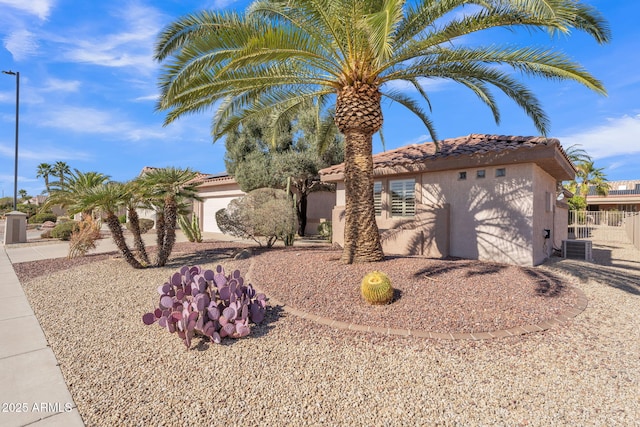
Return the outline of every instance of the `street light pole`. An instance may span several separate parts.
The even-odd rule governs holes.
[[[19,99],[20,77],[20,73],[9,70],[10,71],[2,71],[2,73],[10,75],[14,75],[16,78],[16,89],[15,126],[15,149],[14,172],[14,185],[13,206],[13,210],[17,212],[17,192],[18,170],[18,152],[19,130]]]

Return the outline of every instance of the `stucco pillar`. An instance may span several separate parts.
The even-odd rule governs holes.
[[[27,241],[26,234],[26,220],[27,216],[25,213],[17,211],[13,211],[5,214],[6,222],[5,220],[4,241],[4,245],[16,243],[24,243]]]

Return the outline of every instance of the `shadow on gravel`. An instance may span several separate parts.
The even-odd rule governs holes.
[[[414,275],[416,277],[427,276],[434,277],[445,274],[453,270],[466,269],[466,276],[469,277],[478,276],[497,273],[510,266],[502,264],[496,264],[474,260],[462,260],[458,258],[446,258],[448,259],[438,260],[438,261],[445,265],[433,266],[418,270]]]
[[[540,272],[530,268],[523,268],[523,271],[535,281],[536,285],[536,294],[540,296],[549,297],[558,297],[565,289],[561,279],[553,274]]]
[[[555,269],[574,276],[584,282],[592,280],[603,285],[618,289],[633,295],[640,295],[640,274],[637,269],[627,266],[605,266],[593,263],[583,261],[567,260],[550,262],[548,265]]]
[[[238,339],[228,338],[223,338],[220,344],[213,344],[216,345],[231,346],[243,339],[252,339],[261,338],[267,335],[274,327],[274,323],[278,321],[284,311],[282,307],[278,305],[276,306],[267,306],[265,317],[262,323],[255,325],[251,325],[251,331],[249,335],[243,338]],[[192,346],[191,350],[202,351],[207,351],[212,344],[208,337],[197,336],[194,340],[194,346]]]
[[[170,258],[165,266],[175,268],[179,268],[185,265],[198,265],[229,260],[233,258],[240,248],[232,245],[228,247],[202,250],[183,254],[177,253]]]

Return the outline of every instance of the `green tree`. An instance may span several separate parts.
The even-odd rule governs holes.
[[[71,173],[70,167],[66,162],[60,161],[56,161],[51,170],[51,174],[55,175],[58,179],[57,185],[64,185],[65,177]]]
[[[66,173],[67,177],[63,180],[51,183],[50,194],[42,209],[51,209],[52,206],[60,206],[66,209],[69,215],[72,216],[78,213],[82,213],[83,217],[92,215],[92,210],[86,207],[87,205],[84,200],[85,194],[90,190],[105,183],[109,180],[109,176],[96,171],[83,172],[76,169],[72,172]]]
[[[53,168],[50,164],[46,163],[40,163],[37,167],[37,172],[36,177],[39,178],[43,178],[45,183],[46,193],[48,194],[50,191],[49,177],[52,173],[53,172]]]
[[[136,180],[149,207],[153,208],[156,212],[157,254],[155,266],[164,266],[170,255],[175,243],[175,233],[177,225],[177,220],[183,200],[201,200],[197,193],[196,187],[191,181],[198,175],[189,169],[168,168],[153,169],[140,176]]]
[[[606,93],[603,85],[578,64],[553,49],[497,45],[481,46],[465,42],[468,36],[494,28],[525,28],[567,34],[574,30],[584,31],[598,42],[607,42],[610,35],[606,22],[594,8],[577,0],[420,0],[413,2],[398,0],[261,0],[253,3],[244,15],[233,12],[201,12],[185,16],[172,23],[160,34],[155,53],[156,60],[165,61],[160,81],[162,91],[158,109],[167,110],[165,125],[184,115],[216,106],[212,133],[216,140],[250,118],[273,116],[274,130],[312,102],[322,107],[335,103],[335,123],[345,138],[345,182],[346,196],[343,262],[377,261],[384,258],[375,217],[373,191],[372,137],[382,126],[381,98],[385,97],[405,107],[420,118],[436,144],[438,140],[434,127],[421,103],[430,104],[423,84],[429,77],[446,79],[465,85],[490,108],[497,123],[501,116],[491,88],[497,88],[522,108],[542,135],[547,133],[549,121],[534,94],[508,71],[508,67],[523,75],[559,80],[573,80],[599,93]],[[395,81],[408,82],[415,87],[422,101],[411,98],[387,84]]]
[[[297,234],[304,237],[307,220],[308,195],[317,190],[333,190],[333,186],[319,182],[318,170],[343,161],[343,146],[342,139],[333,124],[333,117],[329,116],[318,122],[315,112],[311,109],[300,114],[290,123],[286,132],[281,132],[277,144],[269,144],[266,139],[271,125],[267,120],[251,120],[228,135],[225,140],[226,153],[225,164],[228,172],[233,176],[245,193],[255,189],[267,187],[281,189],[285,189],[290,178],[292,185],[291,191],[296,195],[296,204],[298,223]],[[326,133],[321,141],[316,137],[323,123],[332,129]]]
[[[20,189],[18,192],[18,193],[20,196],[22,202],[24,203],[29,197],[27,191],[23,189]]]
[[[123,257],[128,264],[135,268],[144,268],[143,264],[139,261],[132,252],[127,243],[120,223],[118,219],[117,213],[126,198],[127,188],[123,184],[115,182],[107,182],[92,187],[83,192],[76,202],[75,206],[81,211],[86,212],[96,210],[100,210],[110,231],[115,244],[123,255]]]

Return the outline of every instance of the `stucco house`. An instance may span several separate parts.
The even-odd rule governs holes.
[[[385,254],[418,255],[433,257],[451,256],[528,266],[540,264],[567,238],[568,208],[566,203],[556,197],[560,182],[573,179],[576,171],[557,139],[551,138],[472,134],[467,136],[440,141],[438,151],[433,143],[415,144],[374,155],[374,196],[377,221]],[[321,181],[337,183],[336,202],[332,214],[334,242],[343,244],[345,198],[344,163],[320,170]]]
[[[625,181],[612,181],[608,182],[609,188],[607,195],[600,195],[596,193],[595,188],[590,187],[586,198],[587,206],[587,210],[596,211],[612,210],[626,212],[640,212],[640,180],[627,180]]]

